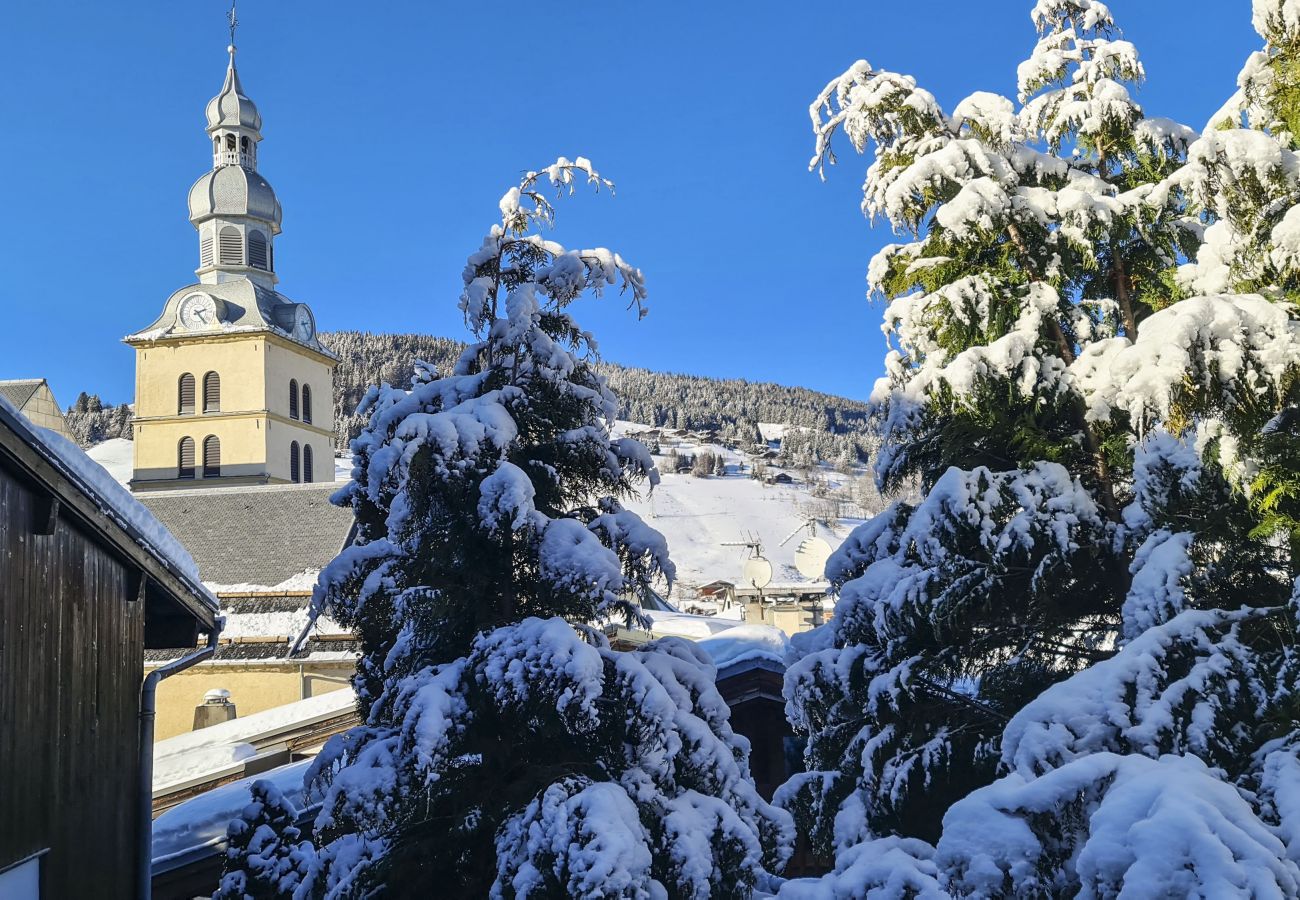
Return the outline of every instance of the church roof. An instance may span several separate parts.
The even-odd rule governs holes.
[[[0,395],[17,409],[22,410],[46,381],[42,379],[22,379],[20,380],[0,380]]]
[[[319,342],[314,332],[308,337],[296,335],[294,329],[295,317],[301,305],[276,292],[244,277],[227,281],[191,284],[173,293],[166,303],[160,317],[143,330],[125,337],[126,342],[150,341],[174,337],[257,331],[268,331],[298,343],[328,357],[338,358]],[[183,300],[196,293],[206,294],[219,302],[218,317],[220,321],[201,332],[190,331],[180,320],[180,308]]]
[[[206,112],[209,131],[224,127],[241,127],[250,129],[255,132],[259,131],[262,123],[261,117],[254,103],[242,90],[235,63],[235,46],[228,47],[229,62],[225,80],[221,91],[207,103]]]
[[[213,217],[235,217],[246,216],[271,223],[275,232],[279,232],[282,221],[282,208],[270,183],[256,171],[240,166],[223,166],[204,173],[191,187],[188,198],[191,222],[197,223]]]
[[[332,483],[198,489],[139,494],[138,498],[192,554],[204,583],[219,585],[277,585],[305,571],[321,569],[337,555],[348,537],[354,519],[351,508],[333,506],[328,500],[339,485]]]

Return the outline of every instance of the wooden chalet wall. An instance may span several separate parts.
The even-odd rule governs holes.
[[[123,561],[69,516],[52,516],[46,492],[24,481],[0,459],[0,869],[49,848],[41,862],[41,897],[118,898],[134,895],[138,761],[137,705],[142,674],[145,604],[138,599],[139,582]]]

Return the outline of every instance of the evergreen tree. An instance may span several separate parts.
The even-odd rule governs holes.
[[[380,886],[404,896],[748,896],[764,870],[782,866],[791,840],[789,817],[760,799],[747,772],[747,745],[733,733],[707,657],[681,640],[661,640],[630,653],[613,652],[595,625],[610,620],[645,623],[634,598],[657,578],[673,578],[664,539],[618,502],[656,474],[649,452],[634,440],[609,437],[617,402],[592,363],[596,343],[569,315],[573,301],[619,284],[642,314],[645,289],[640,272],[606,249],[570,251],[536,232],[553,218],[540,184],[571,190],[578,180],[608,187],[584,159],[530,173],[500,201],[503,216],[465,266],[461,308],[476,339],[445,378],[421,364],[409,389],[371,388],[361,406],[369,424],[354,444],[354,480],[341,496],[356,511],[357,538],[321,575],[316,601],[363,642],[355,683],[364,725],[330,741],[308,777],[324,791],[315,862],[298,895],[361,896]]]
[[[311,857],[311,846],[299,841],[301,834],[295,824],[296,813],[271,781],[258,779],[251,787],[251,801],[229,825],[225,869],[214,900],[270,900],[289,895],[301,881]]]
[[[1300,331],[1294,304],[1300,170],[1288,122],[1289,75],[1300,67],[1300,3],[1257,0],[1255,18],[1270,46],[1249,63],[1226,129],[1200,135],[1168,120],[1145,117],[1126,87],[1144,75],[1133,45],[1118,39],[1108,8],[1094,0],[1039,0],[1032,11],[1041,39],[1019,71],[1019,101],[977,92],[947,114],[911,79],[858,63],[820,94],[815,165],[833,161],[830,140],[842,129],[861,153],[874,144],[863,209],[915,238],[887,248],[870,264],[871,285],[887,297],[888,373],[873,393],[883,429],[876,476],[886,490],[919,478],[924,497],[895,503],[847,539],[826,569],[840,596],[835,618],[787,675],[788,713],[807,740],[808,774],[788,782],[779,796],[818,848],[838,855],[828,888],[895,858],[915,893],[942,889],[957,896],[1298,895],[1300,857],[1281,836],[1300,833],[1285,793],[1300,789],[1294,755],[1295,529]],[[1134,820],[1135,808],[1162,812]]]

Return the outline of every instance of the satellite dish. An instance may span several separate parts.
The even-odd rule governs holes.
[[[803,540],[795,551],[795,565],[798,571],[805,577],[812,580],[817,580],[824,577],[825,567],[827,561],[832,552],[832,548],[826,540],[816,537]]]
[[[760,556],[749,558],[744,564],[742,577],[744,582],[760,590],[768,585],[772,581],[773,569],[771,563],[766,559]]]

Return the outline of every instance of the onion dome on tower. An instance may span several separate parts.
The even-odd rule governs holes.
[[[253,101],[242,90],[235,62],[236,47],[229,46],[229,67],[221,90],[206,106],[207,130],[213,146],[213,168],[198,179],[189,191],[190,220],[198,231],[200,242],[200,265],[196,272],[202,283],[219,283],[234,278],[246,278],[267,288],[275,285],[273,240],[281,230],[282,210],[273,188],[256,170],[258,144],[261,140],[261,117]]]

